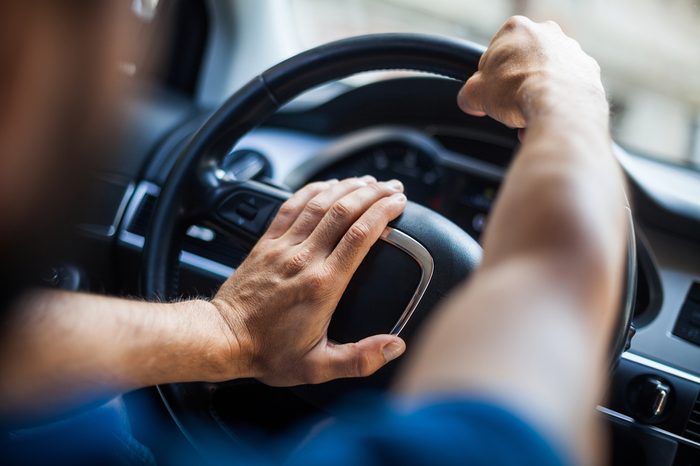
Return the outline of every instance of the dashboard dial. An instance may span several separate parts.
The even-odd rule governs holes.
[[[437,211],[458,225],[478,241],[485,228],[492,205],[497,195],[502,178],[502,170],[478,158],[447,150],[434,141],[421,139],[411,133],[410,137],[384,137],[380,140],[355,142],[354,146],[345,141],[340,141],[334,150],[318,156],[317,163],[298,167],[298,173],[291,177],[293,186],[300,186],[310,181],[318,181],[336,178],[340,179],[371,174],[379,180],[398,179],[404,184],[408,199]],[[485,150],[483,146],[473,147],[474,152]]]
[[[320,171],[314,176],[312,180],[323,180],[335,178],[341,179],[354,176],[371,175],[380,180],[399,179],[404,185],[406,194],[410,200],[438,210],[441,206],[441,185],[442,171],[434,155],[425,150],[414,145],[399,141],[385,142],[364,148]]]

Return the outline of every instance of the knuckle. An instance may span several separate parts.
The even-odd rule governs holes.
[[[492,52],[490,48],[489,47],[482,55],[479,60],[479,62],[477,68],[477,72],[471,77],[475,76],[486,68],[486,65],[488,61],[492,54]]]
[[[370,236],[371,231],[369,227],[365,223],[359,222],[354,223],[346,233],[349,243],[357,245],[362,244],[368,240]]]
[[[332,205],[331,209],[331,213],[334,218],[341,219],[351,216],[353,210],[350,201],[343,199],[337,201]]]
[[[331,185],[325,181],[317,181],[306,185],[300,192],[309,193],[318,193],[323,191],[327,189]]]
[[[307,185],[307,189],[314,191],[318,191],[327,189],[330,185],[329,182],[325,181],[317,181],[311,183]]]
[[[275,263],[279,262],[282,256],[282,249],[277,247],[265,247],[264,251],[265,258],[267,262]]]
[[[285,218],[291,216],[296,209],[296,205],[289,201],[285,201],[280,207],[278,211],[276,216],[279,217]]]
[[[333,283],[333,277],[327,271],[323,270],[314,270],[306,276],[306,280],[309,287],[309,291],[313,296],[317,296],[322,295],[326,292],[328,287]]]
[[[373,183],[364,188],[372,194],[376,195],[380,194],[384,194],[391,191],[389,187],[386,183]]]
[[[576,39],[569,37],[567,37],[566,40],[570,43],[572,47],[578,51],[582,51],[583,50],[580,44]]]
[[[353,178],[347,178],[341,181],[340,183],[345,187],[350,190],[356,189],[366,185],[367,183],[361,179],[356,177],[351,177]]]
[[[384,197],[378,201],[375,205],[375,209],[376,209],[379,215],[383,216],[387,214],[391,209],[394,204],[391,197]]]
[[[519,15],[515,15],[508,18],[504,24],[504,29],[509,30],[513,30],[527,26],[529,21],[525,16]]]
[[[309,265],[311,261],[311,252],[307,249],[301,249],[293,254],[285,261],[283,266],[285,274],[290,275],[295,275],[306,269]]]
[[[353,178],[349,178],[345,181],[350,184],[357,187],[362,187],[367,185],[367,181],[360,177],[351,177]]]
[[[321,216],[326,213],[327,208],[326,204],[320,200],[316,198],[309,200],[305,208],[308,213],[314,216]]]
[[[392,209],[395,205],[390,198],[383,198],[374,204],[368,213],[366,218],[361,222],[357,222],[362,230],[363,229],[368,237],[373,228],[382,223],[387,222],[392,213]]]
[[[473,74],[465,84],[462,90],[463,97],[471,99],[477,98],[481,95],[480,88],[483,82],[483,71],[478,71]],[[481,60],[486,60],[484,54]]]

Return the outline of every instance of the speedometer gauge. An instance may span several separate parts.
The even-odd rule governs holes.
[[[310,159],[299,165],[286,177],[286,184],[296,190],[308,182],[371,175],[380,180],[399,179],[404,185],[406,194],[409,200],[432,209],[445,216],[463,229],[478,241],[486,226],[492,205],[495,199],[503,177],[503,167],[488,162],[493,152],[505,149],[490,142],[474,141],[465,137],[458,151],[449,149],[436,140],[418,131],[406,128],[370,128],[338,139]],[[478,157],[472,154],[483,154]]]
[[[313,180],[323,180],[335,178],[341,179],[354,176],[371,175],[380,180],[398,179],[404,184],[406,195],[413,201],[437,209],[441,207],[440,189],[441,169],[433,155],[423,149],[402,141],[388,141],[366,147],[327,167],[313,176]]]

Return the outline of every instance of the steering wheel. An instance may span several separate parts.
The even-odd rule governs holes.
[[[143,255],[142,283],[145,296],[150,299],[171,299],[176,291],[180,243],[188,225],[205,224],[249,249],[253,246],[289,193],[258,182],[229,179],[217,167],[227,151],[243,136],[296,96],[316,86],[362,72],[387,69],[403,69],[429,73],[462,81],[475,72],[484,48],[470,42],[437,36],[410,34],[375,34],[345,39],[309,50],[274,66],[253,79],[225,102],[191,138],[180,154],[160,192],[146,237]],[[482,252],[476,241],[450,221],[432,210],[409,202],[404,213],[387,228],[355,275],[339,306],[347,317],[332,323],[331,328],[339,338],[353,339],[375,333],[399,333],[408,342],[435,305],[478,266]],[[217,450],[236,443],[236,433],[222,427],[211,407],[217,384],[189,383],[159,386],[162,398],[181,430],[200,451]],[[363,386],[383,387],[389,382],[396,365],[392,364],[368,379],[351,379],[314,386],[299,387],[295,393],[312,403],[327,406],[347,391]],[[619,324],[611,344],[613,361],[623,352],[631,322],[636,280],[635,241],[632,233],[629,240],[626,288],[620,310]],[[397,275],[405,290],[389,298],[373,316],[352,319],[352,315],[360,315],[363,300],[371,299],[383,280]]]

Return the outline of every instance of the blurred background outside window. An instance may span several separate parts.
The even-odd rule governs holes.
[[[289,0],[296,34],[301,46],[307,48],[329,41],[353,35],[378,32],[424,32],[455,36],[485,44],[506,18],[514,14],[523,14],[537,21],[551,19],[557,21],[567,34],[578,40],[586,51],[600,62],[613,110],[613,135],[618,143],[638,154],[700,169],[700,0],[387,0]]]

